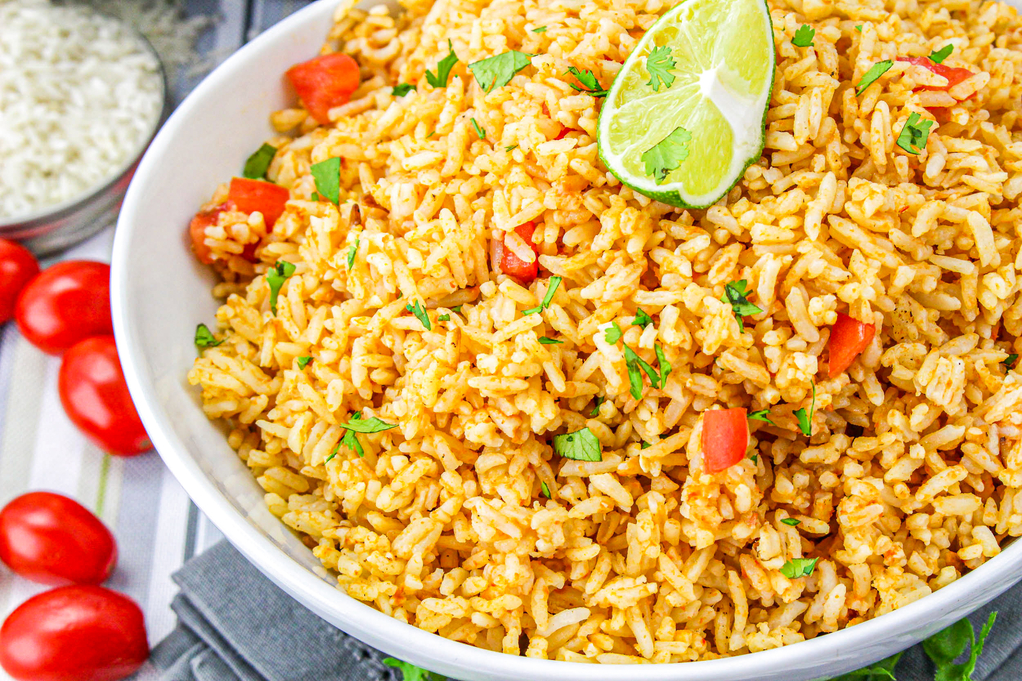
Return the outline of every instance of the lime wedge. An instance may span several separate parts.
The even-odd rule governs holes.
[[[766,0],[687,0],[664,15],[648,30],[623,65],[604,102],[598,125],[598,147],[603,162],[626,186],[657,200],[684,208],[705,208],[716,202],[734,186],[749,165],[759,159],[763,149],[766,114],[773,84],[775,57],[772,26]]]

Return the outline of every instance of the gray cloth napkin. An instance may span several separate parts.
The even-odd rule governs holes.
[[[344,634],[296,602],[268,580],[224,540],[187,563],[173,576],[181,591],[171,604],[179,619],[178,628],[154,649],[151,660],[162,672],[161,681],[399,681],[400,673],[382,664],[385,655]],[[993,609],[999,613],[973,677],[974,681],[1019,681],[1022,677],[1022,584],[971,616],[977,634]],[[933,681],[935,669],[918,645],[905,652],[896,669],[897,681]]]

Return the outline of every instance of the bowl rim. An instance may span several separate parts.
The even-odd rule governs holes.
[[[897,637],[906,646],[918,641],[969,612],[967,605],[989,601],[1022,577],[1022,542],[1013,541],[996,556],[942,589],[888,613],[847,628],[779,648],[713,660],[645,665],[595,665],[515,656],[479,648],[439,636],[393,618],[345,594],[290,557],[258,529],[249,523],[207,476],[189,452],[161,404],[154,385],[147,379],[145,351],[132,322],[128,297],[128,271],[135,240],[144,238],[145,227],[140,210],[149,176],[159,172],[161,156],[177,136],[186,133],[190,115],[204,106],[204,100],[263,48],[283,39],[293,28],[331,16],[339,0],[319,0],[287,17],[242,47],[206,77],[180,105],[154,139],[140,163],[128,191],[115,234],[112,259],[111,299],[114,330],[127,385],[149,436],[165,463],[192,499],[229,540],[261,572],[299,602],[342,630],[402,659],[444,673],[469,673],[492,679],[530,678],[539,681],[676,681],[681,678],[704,681],[731,681],[749,677],[808,678],[813,669],[847,656],[849,649],[862,653],[856,666],[872,663],[879,657],[869,652],[881,641]]]

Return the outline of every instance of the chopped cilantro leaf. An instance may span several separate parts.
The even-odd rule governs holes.
[[[1000,363],[1005,366],[1007,370],[1013,369],[1019,357],[1018,354],[1013,353],[1008,355],[1006,359]]]
[[[338,453],[341,446],[345,446],[357,454],[360,458],[364,456],[364,451],[354,431],[346,429],[341,441],[335,447],[329,456],[325,459],[324,463],[328,462],[334,458]],[[361,411],[357,411],[352,414],[349,424],[362,419]]]
[[[406,83],[402,83],[393,87],[392,93],[396,97],[401,97],[407,95],[409,92],[416,91],[416,86],[412,84]]]
[[[452,310],[452,311],[459,314],[463,314],[462,309],[463,305],[458,305],[450,309]]]
[[[776,425],[769,417],[769,410],[766,409],[754,412],[753,412],[748,415],[749,420],[755,420],[762,421],[768,423],[772,425]]]
[[[541,481],[541,492],[546,498],[551,499],[552,497],[549,487],[545,481]]]
[[[856,25],[855,28],[855,30],[861,33],[863,29],[863,26],[861,25]]]
[[[749,458],[754,464],[758,464],[758,455],[756,454],[752,454]]]
[[[671,372],[673,368],[671,364],[667,362],[665,354],[662,348],[658,343],[654,347],[655,352],[658,362],[658,367],[660,371],[660,387],[662,388],[666,386],[667,377]]]
[[[931,127],[935,124],[935,121],[930,119],[923,119],[918,112],[912,112],[903,127],[896,143],[900,148],[913,155],[919,155],[926,146]]]
[[[531,30],[531,32],[539,34],[544,33],[546,32],[548,27],[546,26],[541,26]]]
[[[647,313],[640,308],[637,308],[635,317],[632,322],[631,326],[639,326],[644,328],[652,324],[652,319]]]
[[[665,138],[641,155],[641,159],[644,164],[644,172],[648,175],[653,176],[658,184],[662,183],[670,173],[680,167],[681,163],[687,159],[690,153],[689,146],[691,135],[684,127],[678,127]]]
[[[545,345],[554,345],[563,344],[565,341],[558,340],[544,336],[544,337],[539,338],[539,343]]]
[[[736,319],[738,321],[740,333],[744,333],[744,326],[743,317],[752,315],[762,313],[762,309],[748,301],[747,297],[750,292],[747,287],[748,282],[744,279],[727,283],[725,286],[725,296],[721,299],[732,306],[733,312]]]
[[[642,441],[640,444],[640,450],[644,450],[649,448],[653,446],[652,445],[646,441]]]
[[[470,119],[475,132],[480,139],[485,139],[486,133],[484,129],[482,129],[476,119],[474,117]]]
[[[355,243],[350,247],[347,254],[347,266],[349,271],[352,269],[354,264],[359,247],[360,243],[360,236],[356,238]]]
[[[406,304],[405,309],[413,314],[422,324],[426,330],[431,330],[432,328],[429,316],[420,300],[415,300],[413,304]]]
[[[312,356],[303,356],[297,358],[297,364],[299,369],[304,369],[308,364],[312,362]]]
[[[340,158],[331,158],[326,160],[312,165],[310,169],[318,192],[323,198],[335,204],[338,204],[340,191]]]
[[[469,64],[471,70],[477,82],[486,94],[490,92],[495,88],[503,86],[510,82],[513,76],[530,64],[532,55],[517,51],[509,51],[504,53]]]
[[[857,86],[856,96],[860,95],[871,85],[875,82],[894,65],[892,60],[883,60],[873,65],[865,74]]]
[[[557,275],[550,278],[545,295],[540,305],[538,306],[524,311],[522,315],[529,315],[541,312],[543,310],[548,308],[551,302],[555,292],[563,279]]]
[[[588,94],[594,97],[605,97],[607,94],[607,90],[601,86],[593,71],[589,69],[582,71],[573,66],[568,68],[567,73],[573,76],[579,83],[569,83],[569,86],[576,91]]]
[[[798,47],[810,47],[814,45],[815,29],[806,24],[802,24],[796,31],[792,41],[792,44]]]
[[[654,47],[651,51],[646,60],[646,68],[651,77],[647,84],[657,93],[662,83],[667,89],[671,87],[676,77],[670,72],[676,67],[676,63],[672,55],[669,46],[664,46]]]
[[[271,145],[264,143],[259,149],[248,158],[244,166],[243,173],[243,178],[254,179],[263,179],[270,165],[276,154],[277,149]]]
[[[425,76],[427,81],[431,87],[436,88],[446,87],[452,68],[458,63],[458,59],[453,50],[452,42],[449,39],[449,53],[443,59],[438,62],[436,75],[426,69]]]
[[[972,681],[972,675],[975,671],[977,661],[983,650],[986,639],[996,620],[997,612],[991,612],[978,637],[974,634],[974,629],[969,619],[963,619],[923,641],[923,650],[936,666],[935,680],[943,681]],[[955,665],[954,661],[964,652],[967,642],[970,646],[969,657],[963,662]]]
[[[214,347],[218,346],[224,342],[224,340],[217,340],[214,335],[205,324],[199,324],[196,328],[194,340],[195,345],[201,348]]]
[[[321,201],[323,199],[322,198],[317,191],[313,191],[310,197],[312,201],[317,202]]]
[[[438,321],[450,321],[451,318],[449,313],[443,313],[438,316]]]
[[[392,424],[384,421],[375,416],[368,419],[363,419],[359,411],[359,417],[352,420],[345,424],[339,425],[346,430],[359,433],[377,433],[396,428],[398,424]]]
[[[797,418],[800,429],[807,437],[812,435],[812,420],[815,409],[815,401],[816,397],[815,382],[812,385],[812,400],[810,409],[807,415],[805,407],[795,411],[794,414]]]
[[[276,316],[278,296],[282,286],[287,279],[294,274],[296,267],[294,264],[283,260],[279,260],[272,269],[268,271],[265,277],[270,289],[270,305],[272,313]]]
[[[648,376],[652,387],[656,388],[660,387],[660,378],[657,372],[636,353],[629,347],[625,344],[624,352],[630,385],[630,394],[637,400],[641,399],[643,383],[640,370]]]
[[[789,518],[785,518],[780,521],[782,524],[794,527],[799,525],[801,521],[795,518]]]
[[[519,145],[515,144],[514,145],[506,146],[505,148],[505,152],[509,152],[512,151],[518,147],[518,146]]]
[[[929,59],[936,64],[941,64],[952,52],[954,48],[954,44],[946,44],[943,48],[934,51],[929,55]]]
[[[616,344],[621,339],[623,332],[616,322],[611,322],[610,325],[605,328],[604,333],[605,341],[609,344]]]
[[[588,427],[578,431],[554,436],[553,441],[553,446],[556,453],[565,458],[582,461],[593,462],[602,461],[602,454],[601,443]]]
[[[808,559],[792,559],[787,561],[780,570],[782,574],[789,579],[794,579],[812,575],[819,559],[818,558]]]
[[[595,399],[594,406],[590,414],[590,417],[594,417],[598,416],[600,408],[606,400],[606,398],[602,396],[597,396]]]

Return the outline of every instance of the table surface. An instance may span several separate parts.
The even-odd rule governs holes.
[[[154,451],[132,458],[111,457],[83,438],[66,416],[60,404],[57,388],[58,358],[47,356],[29,344],[11,323],[0,328],[0,506],[28,490],[52,490],[72,497],[93,510],[114,532],[120,549],[117,570],[107,585],[132,597],[144,609],[150,643],[155,644],[173,629],[176,618],[168,606],[177,589],[170,576],[187,560],[223,537],[196,507]],[[203,65],[214,65],[266,28],[308,3],[296,0],[181,0],[186,15],[215,17],[215,23],[199,37],[195,50],[210,58]],[[26,599],[46,588],[19,578],[0,564],[0,620]],[[52,260],[89,259],[109,261],[113,237],[112,225],[93,238]],[[184,68],[171,85],[176,104],[180,101],[204,75]],[[156,671],[147,665],[137,677],[144,681],[156,678]],[[10,677],[0,670],[0,681],[10,681]]]

